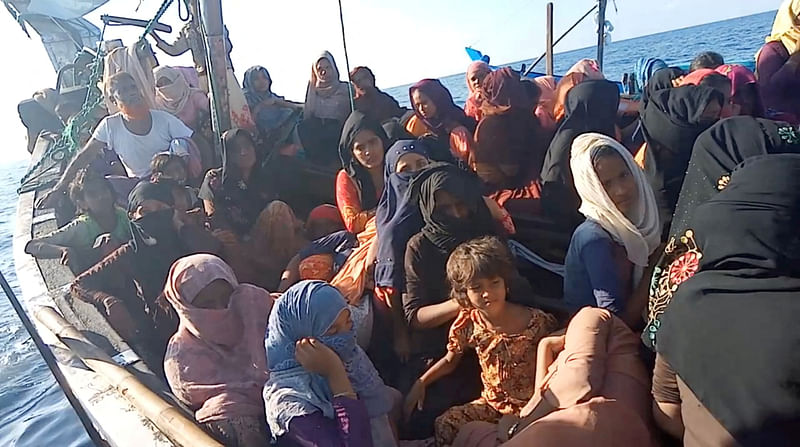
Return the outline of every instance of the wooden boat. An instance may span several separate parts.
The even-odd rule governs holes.
[[[24,248],[31,239],[57,229],[56,216],[51,210],[37,210],[34,204],[61,174],[62,163],[39,163],[54,142],[40,137],[31,158],[38,181],[28,183],[19,196],[16,227],[13,243],[13,255],[21,291],[21,318],[31,320],[27,328],[35,340],[41,339],[40,350],[46,359],[54,359],[49,365],[93,441],[99,445],[122,446],[219,446],[193,422],[191,411],[183,407],[172,395],[167,384],[155,371],[161,371],[161,366],[146,363],[142,352],[119,335],[93,306],[72,299],[67,289],[74,276],[56,260],[38,260],[25,253]],[[26,24],[42,36],[51,61],[58,72],[57,86],[62,92],[83,96],[86,92],[80,64],[74,64],[75,49],[74,40],[78,35],[82,46],[91,46],[101,35],[99,29],[81,17],[68,19],[28,13],[29,0],[3,0],[7,7],[18,19],[24,28]],[[335,171],[309,165],[300,161],[274,157],[268,164],[279,174],[302,179],[305,188],[294,191],[297,201],[290,204],[302,210],[316,202],[330,202]],[[479,51],[467,48],[474,61],[482,57]],[[101,4],[108,0],[96,0],[79,3]],[[219,1],[207,0],[213,7],[220,8]],[[542,73],[530,73],[532,78]]]

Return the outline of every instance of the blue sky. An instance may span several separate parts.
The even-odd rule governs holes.
[[[492,55],[493,63],[512,62],[537,56],[544,50],[545,0],[500,0],[493,2],[478,0],[343,0],[350,66],[367,65],[375,71],[379,86],[386,87],[413,82],[424,77],[439,77],[464,71],[469,62],[462,47],[471,45]],[[275,93],[302,101],[314,57],[326,48],[334,54],[343,73],[344,63],[337,0],[224,0],[224,14],[234,46],[232,58],[239,74],[252,65],[265,65],[273,75]],[[617,12],[610,0],[608,18],[616,28],[611,37],[614,41],[777,9],[781,0],[616,0]],[[0,121],[6,134],[5,141],[18,145],[19,150],[7,147],[6,152],[24,159],[24,130],[16,114],[16,104],[37,90],[54,84],[55,76],[37,35],[28,40],[8,14],[0,8],[0,56],[8,65],[0,73]],[[88,17],[94,22],[103,13],[148,19],[161,4],[161,0],[142,0],[137,13],[137,2],[129,0],[112,0]],[[555,0],[555,29],[557,36],[592,6],[594,0]],[[590,17],[557,47],[558,52],[593,45],[595,24]],[[128,43],[138,37],[139,29],[110,28],[106,36],[122,38]],[[171,58],[160,54],[161,63],[191,65],[190,57]],[[178,27],[176,1],[162,20]]]

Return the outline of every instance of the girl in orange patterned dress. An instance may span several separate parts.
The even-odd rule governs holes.
[[[455,370],[467,349],[475,349],[480,364],[483,389],[480,399],[449,409],[435,420],[435,436],[437,445],[446,446],[451,444],[462,426],[473,421],[497,422],[504,414],[517,414],[533,394],[537,345],[540,339],[556,329],[557,323],[553,316],[540,310],[507,302],[508,285],[514,268],[513,261],[506,245],[497,237],[483,237],[461,244],[451,255],[447,264],[447,275],[452,287],[452,297],[462,308],[450,329],[446,355],[427,370],[417,381],[406,396],[404,411],[407,417],[417,408],[421,410],[424,403],[426,387]]]

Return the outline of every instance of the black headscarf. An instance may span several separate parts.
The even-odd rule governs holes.
[[[580,219],[577,212],[580,200],[574,187],[569,162],[572,143],[577,136],[589,132],[598,132],[614,138],[616,116],[619,103],[619,90],[616,84],[605,80],[587,80],[573,87],[567,94],[564,119],[551,142],[545,157],[541,172],[543,205],[550,216],[566,215],[569,220]]]
[[[689,228],[697,207],[714,197],[727,182],[733,169],[742,162],[752,157],[768,154],[800,152],[800,134],[789,124],[746,116],[740,116],[722,120],[701,134],[695,143],[670,230],[666,252],[659,258],[654,276],[654,283],[659,285],[649,291],[647,327],[643,334],[643,342],[653,350],[660,330],[660,318],[671,302],[674,292],[685,278],[672,273],[688,266],[683,260],[693,258],[694,244],[685,234]]]
[[[343,168],[358,187],[362,208],[369,211],[378,205],[378,199],[376,190],[368,171],[353,157],[352,150],[356,135],[362,130],[370,130],[382,140],[384,151],[389,147],[389,140],[381,124],[359,111],[355,111],[350,114],[343,127],[339,145],[339,154]]]
[[[749,116],[737,116],[720,121],[701,134],[696,140],[673,218],[670,235],[681,234],[687,229],[695,208],[715,195],[729,177],[733,168],[750,157],[768,154],[800,152],[800,133],[788,123],[756,118]]]
[[[182,244],[174,223],[174,201],[173,190],[177,185],[169,181],[161,181],[157,183],[142,181],[134,187],[129,196],[129,210],[133,211],[146,200],[156,200],[170,206],[169,208],[151,212],[131,222],[132,246],[137,255],[134,262],[137,281],[142,288],[145,298],[154,299],[160,292],[172,263],[179,258],[189,254]]]
[[[143,180],[134,187],[129,194],[128,201],[128,213],[134,213],[138,207],[148,200],[155,200],[170,206],[174,206],[174,196],[172,191],[175,186],[173,182],[161,180],[157,184],[147,180]]]
[[[643,111],[649,101],[649,97],[659,90],[674,88],[672,82],[684,74],[682,69],[675,67],[669,67],[658,70],[649,78],[645,87],[642,92],[640,107],[640,111]]]
[[[645,156],[645,172],[659,199],[659,204],[662,211],[662,222],[668,223],[674,211],[695,141],[700,134],[711,126],[716,120],[708,120],[702,116],[706,108],[715,101],[721,105],[724,99],[721,93],[709,87],[691,85],[670,89],[663,89],[654,93],[641,115],[641,121],[647,145]]]
[[[441,250],[449,253],[461,243],[474,238],[494,233],[494,225],[489,211],[484,201],[480,180],[474,174],[462,170],[455,166],[444,163],[434,163],[418,173],[412,181],[407,193],[412,198],[418,198],[420,211],[424,224],[421,231],[429,241]],[[469,218],[456,220],[436,211],[436,200],[435,193],[441,190],[446,191],[463,202],[469,210]]]
[[[800,217],[800,156],[792,153],[751,158],[733,173],[727,187],[712,199],[697,208],[692,224],[702,256],[699,271],[682,285],[664,316],[657,347],[659,352],[710,412],[742,446],[794,445],[800,437],[800,328],[796,320],[800,312]]]

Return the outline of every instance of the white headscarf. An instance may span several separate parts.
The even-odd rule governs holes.
[[[572,144],[570,164],[576,189],[582,201],[579,211],[588,218],[596,222],[611,235],[613,239],[625,247],[628,259],[638,267],[647,267],[649,255],[660,245],[661,228],[658,210],[654,193],[645,176],[627,149],[610,137],[597,133],[586,133],[577,137]],[[634,177],[638,192],[638,199],[631,213],[631,219],[627,218],[611,200],[596,173],[592,159],[594,154],[603,146],[609,146],[615,149],[625,162]]]

